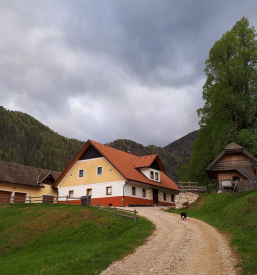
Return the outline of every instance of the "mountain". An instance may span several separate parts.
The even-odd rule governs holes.
[[[73,139],[66,138],[58,134],[32,117],[21,112],[7,110],[0,106],[0,160],[51,170],[62,171],[82,146],[84,142]]]
[[[0,106],[0,160],[51,170],[62,171],[79,150],[83,146],[84,142],[73,139],[66,138],[53,131],[34,118],[24,113],[16,111],[10,111]],[[171,143],[163,148],[152,145],[148,146],[143,145],[130,140],[122,139],[116,140],[110,143],[106,144],[107,145],[120,150],[129,151],[133,154],[138,156],[154,154],[158,154],[164,166],[166,174],[177,183],[178,181],[177,173],[180,169],[180,167],[188,164],[191,156],[193,143],[199,132],[195,131]]]
[[[198,135],[198,130],[196,130],[177,140],[164,147],[165,150],[172,153],[177,156],[190,159],[191,157],[193,146],[194,141],[197,139]]]

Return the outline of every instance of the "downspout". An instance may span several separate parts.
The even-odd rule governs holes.
[[[129,182],[129,180],[125,180],[125,184],[123,185],[123,208],[124,206],[124,189],[125,185],[127,185]]]

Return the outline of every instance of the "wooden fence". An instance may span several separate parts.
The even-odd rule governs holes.
[[[179,182],[179,192],[185,192],[202,193],[206,193],[207,191],[207,190],[206,186],[198,186],[198,182]]]
[[[248,180],[244,181],[241,181],[236,183],[235,188],[235,192],[244,192],[253,190],[257,189],[257,180],[252,181]]]
[[[113,216],[121,216],[127,218],[134,219],[135,222],[138,219],[137,214],[138,213],[135,208],[135,210],[130,210],[117,207],[107,206],[102,205],[98,202],[91,200],[91,196],[75,197],[71,198],[67,196],[51,196],[44,195],[42,196],[34,197],[28,196],[30,197],[25,197],[20,200],[16,200],[18,199],[14,197],[0,197],[0,202],[5,204],[12,203],[58,203],[76,205],[84,205],[96,207],[99,210],[113,213]],[[125,215],[121,212],[126,212],[130,215]]]

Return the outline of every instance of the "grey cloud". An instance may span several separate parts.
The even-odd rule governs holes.
[[[118,138],[128,138],[146,145],[153,144],[163,146],[198,128],[198,121],[196,110],[202,106],[202,86],[205,80],[203,71],[210,47],[243,16],[247,17],[252,25],[257,25],[256,13],[257,3],[251,0],[241,1],[175,1],[165,0],[155,1],[151,0],[137,1],[118,0],[102,1],[52,1],[48,0],[39,2],[25,1],[2,1],[0,5],[0,102],[4,107],[25,112],[35,117],[59,133],[69,137],[84,140],[90,138],[100,142],[109,142]]]

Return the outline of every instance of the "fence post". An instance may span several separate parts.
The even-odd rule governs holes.
[[[29,196],[29,203],[31,203],[31,196]]]
[[[98,210],[99,212],[100,204],[100,203],[98,203]]]
[[[136,222],[137,219],[136,214],[136,209],[134,209],[134,221]]]
[[[48,195],[46,195],[46,203],[48,203]]]
[[[56,197],[56,203],[58,203],[58,194]]]
[[[68,194],[66,197],[66,204],[68,204]]]
[[[113,215],[115,218],[116,212],[116,208],[114,207]]]

